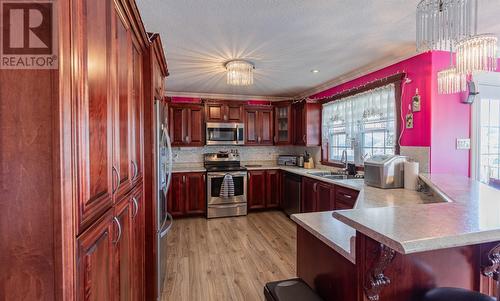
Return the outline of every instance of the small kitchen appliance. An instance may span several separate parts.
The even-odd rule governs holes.
[[[221,152],[215,153],[208,153],[204,155],[204,165],[207,171],[207,218],[247,215],[247,168],[240,166],[240,158],[237,151]],[[223,188],[226,184],[224,182],[226,178],[232,179],[231,192],[228,197]]]
[[[244,145],[245,138],[244,135],[244,123],[218,123],[206,122],[206,145]]]
[[[295,155],[280,155],[278,158],[278,165],[283,166],[296,166],[297,164],[297,156]]]
[[[375,187],[384,189],[397,188],[402,188],[404,185],[404,162],[408,160],[406,156],[392,155],[375,155],[365,161],[364,166],[364,174],[365,184]]]

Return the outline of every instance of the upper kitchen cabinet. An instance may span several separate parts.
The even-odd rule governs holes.
[[[255,107],[249,106],[245,108],[245,144],[250,145],[273,145],[273,112],[272,108],[268,107],[255,106]]]
[[[77,188],[76,198],[78,203],[76,216],[77,222],[77,232],[80,232],[113,204],[113,193],[118,184],[117,167],[113,165],[113,98],[111,82],[112,62],[112,35],[113,9],[111,1],[93,0],[75,1],[72,13],[72,42],[74,46],[74,60],[75,67],[73,73],[74,113],[73,128],[74,134],[72,143],[74,147]]]
[[[289,101],[274,103],[274,132],[274,145],[288,145],[293,144],[292,137],[293,139],[293,130],[291,102]]]
[[[171,103],[169,106],[169,127],[172,146],[203,146],[205,142],[205,132],[203,106],[199,104],[179,104]]]
[[[242,122],[243,118],[243,104],[235,101],[209,100],[205,100],[205,106],[206,122]]]
[[[293,129],[294,145],[316,146],[320,145],[321,111],[321,104],[317,102],[309,100],[306,100],[292,104],[292,117],[294,125]]]

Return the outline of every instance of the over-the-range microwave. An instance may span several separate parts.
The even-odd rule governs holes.
[[[208,122],[210,123],[206,123],[206,145],[244,145],[244,123],[212,123]]]

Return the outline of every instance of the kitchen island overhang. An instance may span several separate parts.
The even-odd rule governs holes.
[[[364,208],[358,205],[352,210],[298,214],[291,217],[297,224],[297,273],[326,300],[417,300],[426,291],[435,287],[460,287],[493,295],[496,284],[490,277],[498,275],[498,266],[495,260],[500,254],[500,191],[466,178],[448,175],[422,174],[420,179],[446,202],[395,207]],[[326,219],[328,214],[336,218]]]

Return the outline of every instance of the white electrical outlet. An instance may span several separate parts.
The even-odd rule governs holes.
[[[456,149],[459,150],[468,150],[470,149],[470,145],[471,143],[469,138],[457,138],[456,143]]]

